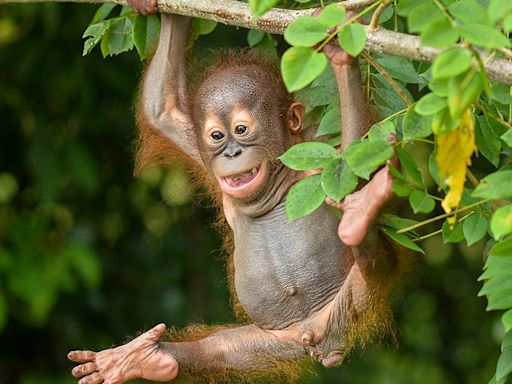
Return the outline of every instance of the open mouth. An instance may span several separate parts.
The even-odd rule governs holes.
[[[238,174],[228,176],[222,178],[224,182],[233,188],[238,188],[243,186],[251,182],[257,175],[259,171],[260,166],[253,168],[249,171]]]
[[[220,177],[220,184],[222,191],[234,197],[241,198],[249,197],[251,195],[257,190],[264,181],[266,170],[266,161],[248,170],[226,176]]]

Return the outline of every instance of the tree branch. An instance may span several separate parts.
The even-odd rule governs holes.
[[[190,0],[158,0],[160,12],[178,14],[212,20],[225,24],[246,28],[260,30],[276,34],[281,34],[291,21],[302,15],[312,15],[313,9],[299,10],[272,9],[260,18],[255,18],[251,13],[247,4],[234,0],[210,0],[206,1]],[[370,51],[422,61],[433,61],[442,50],[421,45],[419,37],[392,31],[381,28],[372,31],[370,27],[365,26],[368,38],[365,48]],[[489,78],[512,86],[512,62],[504,59],[496,58],[490,59],[483,57]],[[0,4],[15,3],[52,2],[66,2],[95,3],[114,2],[123,5],[127,4],[125,0],[0,0]],[[377,0],[347,0],[342,2],[347,10],[351,10],[368,6]]]

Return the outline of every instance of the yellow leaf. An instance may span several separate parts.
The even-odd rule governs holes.
[[[474,135],[474,124],[472,115],[469,108],[462,114],[459,127],[449,133],[436,136],[437,148],[436,160],[439,167],[439,176],[450,189],[441,204],[446,213],[450,213],[455,208],[459,205],[463,191],[466,175],[467,166],[471,165],[471,156],[476,149]]]

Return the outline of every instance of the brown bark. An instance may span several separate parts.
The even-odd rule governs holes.
[[[247,4],[234,0],[210,0],[206,1],[190,0],[158,0],[159,8],[162,12],[178,14],[212,20],[229,25],[252,29],[260,30],[276,34],[281,34],[290,22],[302,15],[310,15],[314,10],[300,10],[272,9],[260,18],[253,17]],[[369,51],[407,58],[419,61],[433,61],[442,50],[422,45],[418,37],[388,30],[381,28],[374,30],[365,25],[368,38],[365,48]],[[503,83],[512,86],[512,62],[501,58],[490,59],[483,57],[484,62],[489,78]],[[15,3],[56,2],[98,3],[113,2],[125,5],[126,0],[0,0],[0,4]],[[341,2],[348,10],[352,10],[370,5],[377,0],[347,0]]]

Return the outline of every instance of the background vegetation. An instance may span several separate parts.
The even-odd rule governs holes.
[[[200,197],[179,163],[165,170],[152,170],[139,180],[132,178],[132,144],[135,134],[133,101],[142,66],[134,52],[104,60],[98,49],[83,58],[80,37],[96,11],[94,6],[44,4],[0,6],[0,383],[73,383],[65,352],[75,348],[102,349],[160,321],[179,326],[194,321],[222,323],[232,321],[219,239],[209,224],[215,215],[207,200]],[[422,242],[426,255],[413,254],[414,262],[394,300],[399,343],[372,346],[352,354],[348,362],[338,369],[320,369],[303,380],[308,383],[484,383],[494,374],[504,329],[497,314],[485,312],[486,300],[476,296],[482,285],[476,281],[482,270],[485,239],[468,248],[462,239],[444,245],[440,234]],[[274,40],[240,29],[218,26],[212,33],[200,38],[195,51],[197,55],[208,55],[209,47],[240,46],[260,44],[283,51],[287,47],[281,38]],[[424,190],[436,191],[435,182],[428,173],[431,144],[418,142],[407,146],[423,173]],[[391,103],[383,113],[390,115],[404,107],[382,81],[380,95]],[[478,178],[491,172],[494,166],[482,156],[473,159],[473,169]],[[408,202],[400,200],[398,214],[416,218]],[[413,85],[407,89],[415,99],[421,95],[421,87]],[[325,116],[330,108],[320,105],[319,116]],[[439,225],[431,225],[425,232],[438,230]],[[434,207],[434,214],[443,213],[439,206]],[[328,88],[319,93],[328,95]]]

